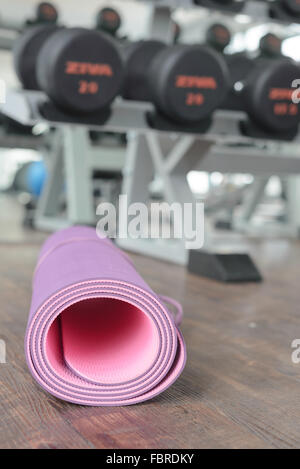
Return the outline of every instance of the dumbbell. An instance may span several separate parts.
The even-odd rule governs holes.
[[[124,99],[143,101],[151,101],[152,97],[148,79],[149,68],[155,56],[167,46],[163,42],[156,40],[146,40],[144,41],[140,41],[124,45],[122,51],[125,67],[124,80],[122,90],[122,95]]]
[[[117,32],[121,26],[122,22],[121,18],[118,12],[114,9],[110,7],[107,7],[100,10],[97,15],[96,22],[96,29],[100,30],[109,34],[115,37]]]
[[[37,26],[26,32],[19,39],[15,47],[14,56],[15,66],[17,74],[24,87],[28,89],[41,89],[48,95],[59,108],[72,112],[95,112],[108,106],[120,90],[123,77],[123,62],[113,39],[97,31],[92,31],[81,28],[66,29],[49,26]]]
[[[186,125],[196,123],[209,117],[212,112],[219,106],[228,91],[229,79],[229,73],[224,60],[220,54],[205,46],[196,46],[180,45],[168,46],[158,41],[141,41],[129,46],[125,51],[125,78],[122,96],[127,99],[143,100],[153,102],[159,114],[171,122]]]
[[[296,90],[292,86],[293,81],[300,78],[300,68],[296,63],[286,59],[282,59],[272,62],[260,61],[255,68],[249,75],[241,92],[242,97],[248,114],[252,120],[267,131],[283,133],[292,131],[297,129],[300,121],[300,112],[299,105],[293,102],[293,94]]]
[[[42,2],[37,6],[36,17],[38,22],[43,23],[56,23],[58,19],[58,12],[54,5],[48,2]]]
[[[153,102],[159,115],[172,122],[187,126],[199,123],[203,120],[209,119],[214,110],[220,106],[229,89],[229,72],[223,57],[211,48],[199,45],[174,45],[163,49],[155,56],[150,65],[148,76],[148,81]]]
[[[35,18],[27,21],[27,25],[46,24],[53,24],[57,23],[58,19],[58,12],[55,6],[52,4],[48,2],[42,2],[37,5]]]
[[[230,55],[225,55],[224,58],[226,61],[230,74],[230,90],[223,104],[223,108],[230,110],[240,110],[241,106],[241,100],[240,95],[236,92],[241,89],[242,83],[253,70],[254,64],[253,60],[247,54],[243,53],[238,53]]]
[[[49,37],[59,29],[56,25],[38,26],[34,26],[25,31],[17,40],[14,46],[14,50],[13,50],[15,70],[20,81],[25,89],[34,90],[38,90],[40,89],[37,78],[36,71],[36,64],[38,55],[40,50]]]
[[[282,40],[276,35],[272,33],[267,33],[267,34],[263,36],[260,40],[259,46],[260,56],[261,58],[270,59],[278,58],[282,57]]]
[[[230,44],[231,40],[231,33],[229,29],[224,25],[220,23],[213,23],[208,29],[206,33],[206,43],[212,47],[216,50],[220,52],[223,52],[226,47]]]
[[[123,78],[123,62],[113,39],[98,31],[81,28],[73,28],[69,29],[60,29],[50,36],[40,50],[37,60],[36,70],[38,82],[41,88],[59,109],[71,114],[97,113],[107,109],[120,90]]]
[[[218,9],[223,11],[234,12],[239,12],[244,8],[245,4],[245,0],[194,0],[194,3],[197,5],[212,9]]]
[[[206,32],[206,43],[211,47],[217,51],[223,54],[225,48],[230,44],[232,38],[230,30],[224,24],[220,23],[214,23],[209,26]],[[230,89],[226,98],[227,108],[230,109],[230,108],[235,109],[236,105],[235,102],[236,96],[233,90],[235,83],[245,76],[243,71],[244,67],[244,63],[243,58],[236,54],[235,60],[231,63],[229,67],[230,77]],[[228,56],[225,54],[224,58],[229,64]]]
[[[236,90],[239,101],[240,110],[246,111],[250,119],[249,124],[244,129],[254,131],[258,130],[271,137],[279,138],[291,135],[294,136],[297,132],[300,120],[300,113],[299,104],[293,101],[293,96],[296,91],[292,86],[293,80],[300,78],[300,67],[294,62],[288,59],[282,58],[282,59],[271,61],[261,59],[253,62],[252,70],[242,82],[239,90]]]
[[[269,11],[272,18],[277,19],[284,21],[291,22],[300,22],[300,0],[276,0],[271,3]]]
[[[237,53],[230,55],[225,55],[225,59],[228,65],[230,73],[231,84],[231,89],[224,104],[226,109],[235,110],[240,110],[240,96],[235,92],[240,89],[241,84],[251,72],[255,66],[254,60],[245,53]],[[273,60],[279,57],[279,49],[281,52],[281,46],[280,39],[273,34],[269,33],[263,37],[260,42],[260,58],[269,59]]]

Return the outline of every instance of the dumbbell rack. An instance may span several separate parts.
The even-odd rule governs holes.
[[[149,185],[154,175],[161,180],[165,200],[171,204],[175,202],[182,204],[189,202],[195,204],[196,200],[189,187],[187,180],[187,173],[194,169],[207,172],[219,171],[223,173],[251,173],[259,176],[260,185],[254,184],[253,198],[246,208],[246,215],[251,213],[262,188],[271,173],[279,176],[300,174],[299,136],[292,142],[275,141],[264,137],[250,138],[241,134],[240,125],[248,119],[243,112],[231,112],[219,111],[215,112],[208,132],[191,133],[188,129],[172,127],[165,131],[152,128],[147,117],[155,112],[152,104],[129,102],[116,99],[109,113],[95,118],[83,117],[77,119],[62,113],[49,104],[45,95],[38,92],[10,91],[7,95],[6,102],[2,111],[12,118],[24,124],[32,125],[43,122],[56,129],[51,160],[51,169],[47,184],[39,203],[35,221],[37,227],[51,230],[75,223],[95,224],[91,178],[92,158],[101,160],[101,166],[112,164],[107,150],[92,149],[89,134],[90,130],[128,133],[129,138],[124,173],[123,193],[128,195],[128,205],[137,202],[146,202],[149,198]],[[121,239],[117,241],[124,248],[182,264],[187,264],[188,253],[183,241],[136,239]],[[157,1],[149,0],[153,5],[152,24],[150,30],[150,37],[171,42],[172,36],[171,11],[179,7],[197,8],[191,0],[167,0]],[[247,4],[247,11],[253,19],[267,19],[265,3],[251,0]],[[63,186],[63,168],[66,175],[65,191],[67,202],[67,220],[58,217],[61,187]],[[215,252],[217,247],[206,225],[205,247]],[[287,227],[297,237],[300,219],[296,226]],[[224,197],[224,205],[232,203],[229,197]],[[125,223],[121,230],[127,230]]]
[[[186,174],[192,170],[211,172],[218,171],[222,173],[248,173],[268,178],[272,174],[281,176],[290,175],[300,175],[300,135],[292,142],[287,142],[264,139],[253,139],[240,134],[240,122],[248,118],[244,113],[227,111],[217,111],[213,117],[213,122],[208,132],[201,134],[173,131],[175,132],[157,130],[148,126],[147,114],[155,111],[151,104],[125,101],[117,99],[112,106],[110,116],[104,124],[98,125],[96,121],[83,123],[81,119],[70,118],[69,122],[59,118],[50,121],[46,119],[41,111],[47,99],[41,92],[10,91],[2,108],[3,113],[25,125],[33,125],[43,122],[57,129],[57,148],[53,147],[52,167],[46,189],[41,199],[37,213],[40,228],[52,229],[75,223],[95,224],[95,216],[93,212],[92,193],[90,182],[90,164],[86,155],[88,151],[87,134],[90,129],[115,132],[128,132],[129,139],[125,162],[123,193],[128,195],[128,204],[136,202],[145,202],[149,199],[148,187],[155,173],[161,178],[165,200],[171,203],[178,202],[183,203],[196,201],[187,183]],[[125,248],[186,265],[188,254],[182,241],[138,240],[120,239],[119,244]],[[56,218],[58,199],[58,187],[61,183],[63,163],[67,168],[66,192],[69,205],[68,221]],[[206,233],[206,248],[215,247],[215,241]],[[299,227],[291,227],[296,236]]]
[[[6,132],[3,128],[0,128],[0,148],[11,149],[19,148],[26,149],[30,149],[36,150],[40,148],[43,144],[44,140],[43,136],[39,136],[39,137],[32,135],[11,134]]]
[[[229,196],[231,206],[227,212],[230,216],[229,220],[233,229],[247,233],[251,235],[256,234],[265,235],[267,230],[264,229],[263,233],[251,224],[251,218],[255,211],[263,195],[266,186],[270,178],[270,175],[256,177],[252,185],[253,187],[247,189],[248,195],[244,209],[238,218],[232,216],[232,209],[234,206],[235,197]],[[272,235],[274,231],[278,235],[299,236],[299,231],[300,221],[297,208],[297,198],[299,191],[300,182],[298,177],[289,177],[288,183],[283,179],[280,180],[285,186],[287,197],[288,221],[285,225],[276,223],[268,227]],[[249,16],[253,24],[256,20],[259,24],[263,21],[270,23],[282,23],[278,20],[272,20],[269,15],[269,9],[271,2],[252,0],[246,2],[244,7],[239,13]],[[153,5],[154,11],[159,10],[158,5],[164,4],[166,9],[169,3],[170,13],[178,5],[178,1],[167,1],[161,0],[155,1],[149,0]],[[195,8],[194,0],[187,0],[184,2],[179,2],[182,8],[186,8],[190,7]],[[224,9],[222,11],[223,14],[235,15],[231,12]],[[229,205],[225,199],[220,205],[224,207]],[[159,16],[159,11],[157,11],[155,16]],[[244,160],[247,155],[243,152]]]

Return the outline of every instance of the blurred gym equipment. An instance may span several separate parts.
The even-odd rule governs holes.
[[[246,111],[249,117],[249,122],[242,125],[242,130],[246,135],[253,136],[267,137],[277,139],[293,139],[297,133],[300,120],[299,109],[298,105],[292,101],[292,95],[295,90],[291,87],[293,82],[300,73],[300,67],[296,63],[284,58],[270,60],[260,58],[253,60],[243,54],[238,54],[226,57],[231,75],[232,92],[222,106],[226,109],[242,110]]]
[[[59,29],[58,27],[51,25],[38,25],[30,28],[23,34],[17,40],[14,47],[14,64],[17,75],[21,83],[25,89],[38,90],[40,89],[37,76],[37,61],[38,55],[43,45],[49,37]]]
[[[277,60],[273,62],[259,61],[256,65],[254,64],[252,71],[244,78],[241,88],[235,88],[234,92],[239,96],[240,110],[245,110],[249,117],[249,121],[243,124],[241,128],[246,135],[253,136],[267,137],[277,139],[292,139],[297,135],[300,116],[299,115],[299,106],[292,101],[292,96],[294,91],[291,87],[291,85],[300,72],[298,64],[283,60]]]
[[[104,8],[103,8],[98,12],[96,20],[96,29],[107,33],[113,36],[116,36],[118,31],[121,26],[122,22],[121,18],[119,14],[115,9],[108,7]]]
[[[190,251],[188,266],[188,270],[193,273],[202,276],[227,283],[232,282],[258,282],[262,281],[261,275],[250,257],[246,254],[239,254],[213,253],[200,250]]]
[[[36,13],[35,17],[26,21],[26,25],[29,26],[40,24],[53,24],[57,23],[58,19],[58,12],[56,8],[52,3],[46,2],[42,2],[36,6]]]
[[[93,113],[107,108],[120,90],[123,77],[123,66],[121,58],[113,40],[97,31],[93,31],[81,28],[74,28],[70,29],[62,29],[54,33],[45,43],[40,51],[37,62],[37,75],[40,86],[55,104],[59,108],[64,111],[76,113]]]
[[[223,24],[219,23],[213,23],[208,29],[206,35],[206,43],[215,49],[220,52],[223,52],[226,47],[230,44],[231,40],[231,33],[229,29]]]
[[[238,53],[230,55],[224,56],[226,60],[230,74],[230,89],[229,93],[222,106],[226,109],[239,111],[241,108],[241,100],[240,95],[236,92],[241,89],[242,83],[247,77],[253,69],[253,59],[249,57],[246,53]]]
[[[299,106],[292,101],[293,90],[291,86],[296,77],[300,75],[300,67],[295,63],[284,60],[279,60],[266,64],[263,62],[258,64],[246,79],[244,87],[241,92],[248,115],[252,121],[267,132],[279,135],[283,138],[285,134],[295,136],[298,131],[298,127],[300,119]]]
[[[148,75],[152,61],[157,54],[167,46],[162,41],[150,40],[145,41],[140,41],[123,46],[123,56],[125,63],[125,68],[124,81],[122,89],[122,95],[125,99],[141,101],[151,101],[152,96],[150,86],[148,82]]]
[[[37,198],[41,195],[47,176],[47,172],[44,161],[35,161],[26,163],[20,167],[15,176],[13,184],[12,189],[18,192],[25,192]]]
[[[140,72],[133,65],[128,76],[134,85],[127,87],[129,101],[114,100],[126,81],[126,62],[124,75],[120,55],[114,42],[99,33],[79,29],[61,30],[50,36],[41,49],[38,60],[38,78],[42,89],[47,94],[23,91],[9,94],[4,110],[7,114],[31,125],[44,122],[56,128],[58,149],[54,152],[48,180],[37,211],[37,226],[52,228],[71,223],[95,223],[94,186],[91,176],[95,163],[94,158],[101,153],[89,136],[94,132],[128,132],[128,145],[122,193],[128,194],[128,203],[150,200],[153,175],[162,183],[162,198],[170,202],[196,202],[185,178],[190,170],[227,173],[236,172],[264,175],[300,173],[299,158],[293,151],[293,144],[298,145],[298,106],[291,102],[291,82],[299,73],[299,67],[291,61],[268,61],[268,66],[245,55],[249,69],[245,73],[237,65],[238,79],[231,77],[232,91],[238,98],[239,107],[234,112],[220,109],[230,87],[231,62],[237,55],[223,57],[215,50],[206,46],[184,44],[171,46],[174,39],[170,6],[161,4],[153,8],[149,35],[162,46],[145,60],[144,74],[149,80],[140,79],[148,86],[149,98],[139,95],[134,80]],[[183,264],[187,263],[188,253],[182,243],[155,243],[139,240],[120,240],[124,247]],[[89,87],[90,80],[97,82],[99,69],[90,65],[105,64],[110,66],[101,68],[101,74],[113,67],[110,53],[106,56],[103,51],[112,51],[119,59],[111,86],[106,82],[112,95],[94,99],[95,86]],[[68,212],[66,217],[56,217],[64,179],[62,173],[65,167],[67,183],[65,188]],[[59,69],[53,50],[62,58],[63,63],[74,61],[74,76]],[[208,228],[206,236],[206,248],[213,255],[215,251],[214,239]],[[140,41],[125,47],[129,51],[143,50],[149,41]],[[231,37],[222,36],[223,43],[213,45],[222,52]],[[101,36],[101,55],[93,56],[96,44]],[[219,204],[233,204],[225,194]],[[81,93],[78,88],[81,79],[85,82]],[[82,55],[78,56],[79,44],[83,44]],[[103,147],[103,160],[108,151]],[[278,145],[274,154],[275,141]],[[233,27],[232,36],[237,32]]]
[[[288,22],[300,22],[300,5],[298,0],[275,0],[274,2],[270,2],[270,15],[272,18]]]
[[[266,59],[270,58],[272,59],[279,58],[283,56],[282,51],[282,40],[276,35],[272,33],[267,33],[267,34],[263,36],[260,40],[259,48],[260,52],[260,57]]]
[[[229,72],[225,62],[221,55],[211,49],[201,46],[176,45],[164,49],[157,54],[151,63],[149,73],[149,82],[154,103],[160,115],[175,123],[189,125],[198,125],[202,121],[210,117],[211,113],[218,108],[228,92],[229,80]],[[156,125],[154,116],[151,124]]]

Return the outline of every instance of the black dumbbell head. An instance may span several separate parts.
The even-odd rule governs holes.
[[[241,98],[237,91],[241,89],[243,85],[242,84],[243,82],[252,71],[254,66],[253,60],[243,53],[236,53],[238,54],[228,55],[224,56],[228,66],[230,75],[230,90],[222,106],[224,109],[237,110],[241,110],[242,106]]]
[[[228,46],[231,40],[231,34],[228,28],[224,25],[219,23],[215,23],[210,26],[207,31],[206,38],[207,43],[211,46],[217,50],[221,52]]]
[[[300,5],[299,0],[275,0],[272,2],[270,2],[269,13],[271,17],[281,21],[290,22],[300,22]]]
[[[37,22],[44,23],[56,23],[58,19],[58,12],[54,5],[50,3],[46,2],[41,2],[37,7],[36,16]]]
[[[234,12],[238,12],[242,10],[245,5],[245,0],[194,0],[194,4],[202,6],[209,8],[216,9],[220,9],[224,11]]]
[[[298,0],[282,0],[282,5],[292,14],[300,15],[300,1]]]
[[[107,107],[119,92],[123,77],[123,63],[113,39],[97,31],[88,30],[83,28],[73,28],[71,29],[63,29],[52,35],[42,48],[38,57],[37,68],[38,81],[41,87],[55,103],[59,107],[68,111],[83,113],[95,112]]]
[[[268,33],[262,37],[260,41],[259,47],[262,55],[268,57],[277,57],[281,56],[282,52],[282,41],[279,37],[272,33]]]
[[[152,62],[149,74],[149,83],[151,87],[154,102],[158,110],[172,120],[183,123],[194,123],[206,118],[219,106],[228,91],[229,83],[229,73],[225,62],[221,55],[208,47],[198,46],[177,45],[165,49],[158,54]]]
[[[246,55],[241,53],[234,54],[225,56],[226,61],[228,65],[230,75],[230,79],[231,87],[233,88],[237,82],[242,82],[250,74],[253,69],[254,65],[253,60]]]
[[[296,89],[292,87],[292,83],[296,80],[300,78],[300,67],[295,63],[289,60],[281,59],[267,64],[263,61],[249,76],[245,85],[242,95],[245,101],[247,111],[252,120],[267,130],[272,132],[284,132],[296,128],[300,121],[300,110],[299,105],[293,99]]]
[[[126,99],[144,101],[151,101],[151,91],[148,82],[148,73],[151,63],[156,55],[166,47],[166,46],[163,42],[154,40],[150,40],[146,41],[140,41],[124,46],[123,53],[125,65],[125,72],[122,96]]]
[[[116,33],[119,29],[121,25],[121,18],[119,14],[116,10],[112,8],[107,7],[100,10],[97,16],[96,25],[97,23],[97,28],[110,34],[115,35]]]
[[[15,44],[13,53],[14,57],[14,63],[16,72],[19,79],[25,89],[38,90],[39,86],[37,78],[36,67],[38,54],[43,45],[50,36],[56,32],[59,28],[54,25],[38,25],[30,28],[18,38]]]

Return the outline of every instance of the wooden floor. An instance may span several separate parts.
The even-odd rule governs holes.
[[[135,255],[132,257],[139,271],[157,293],[173,296],[184,304],[185,317],[182,329],[188,348],[187,366],[181,378],[166,392],[149,402],[125,408],[94,408],[77,406],[60,401],[41,390],[32,379],[26,367],[23,350],[23,341],[31,295],[31,279],[40,246],[41,236],[20,230],[10,241],[8,224],[1,224],[0,247],[0,338],[7,342],[7,364],[0,364],[0,448],[278,448],[300,448],[300,365],[293,365],[291,359],[291,342],[300,336],[300,243],[289,244],[285,241],[262,242],[252,248],[252,252],[265,277],[264,284],[225,285],[191,275],[183,268]]]

